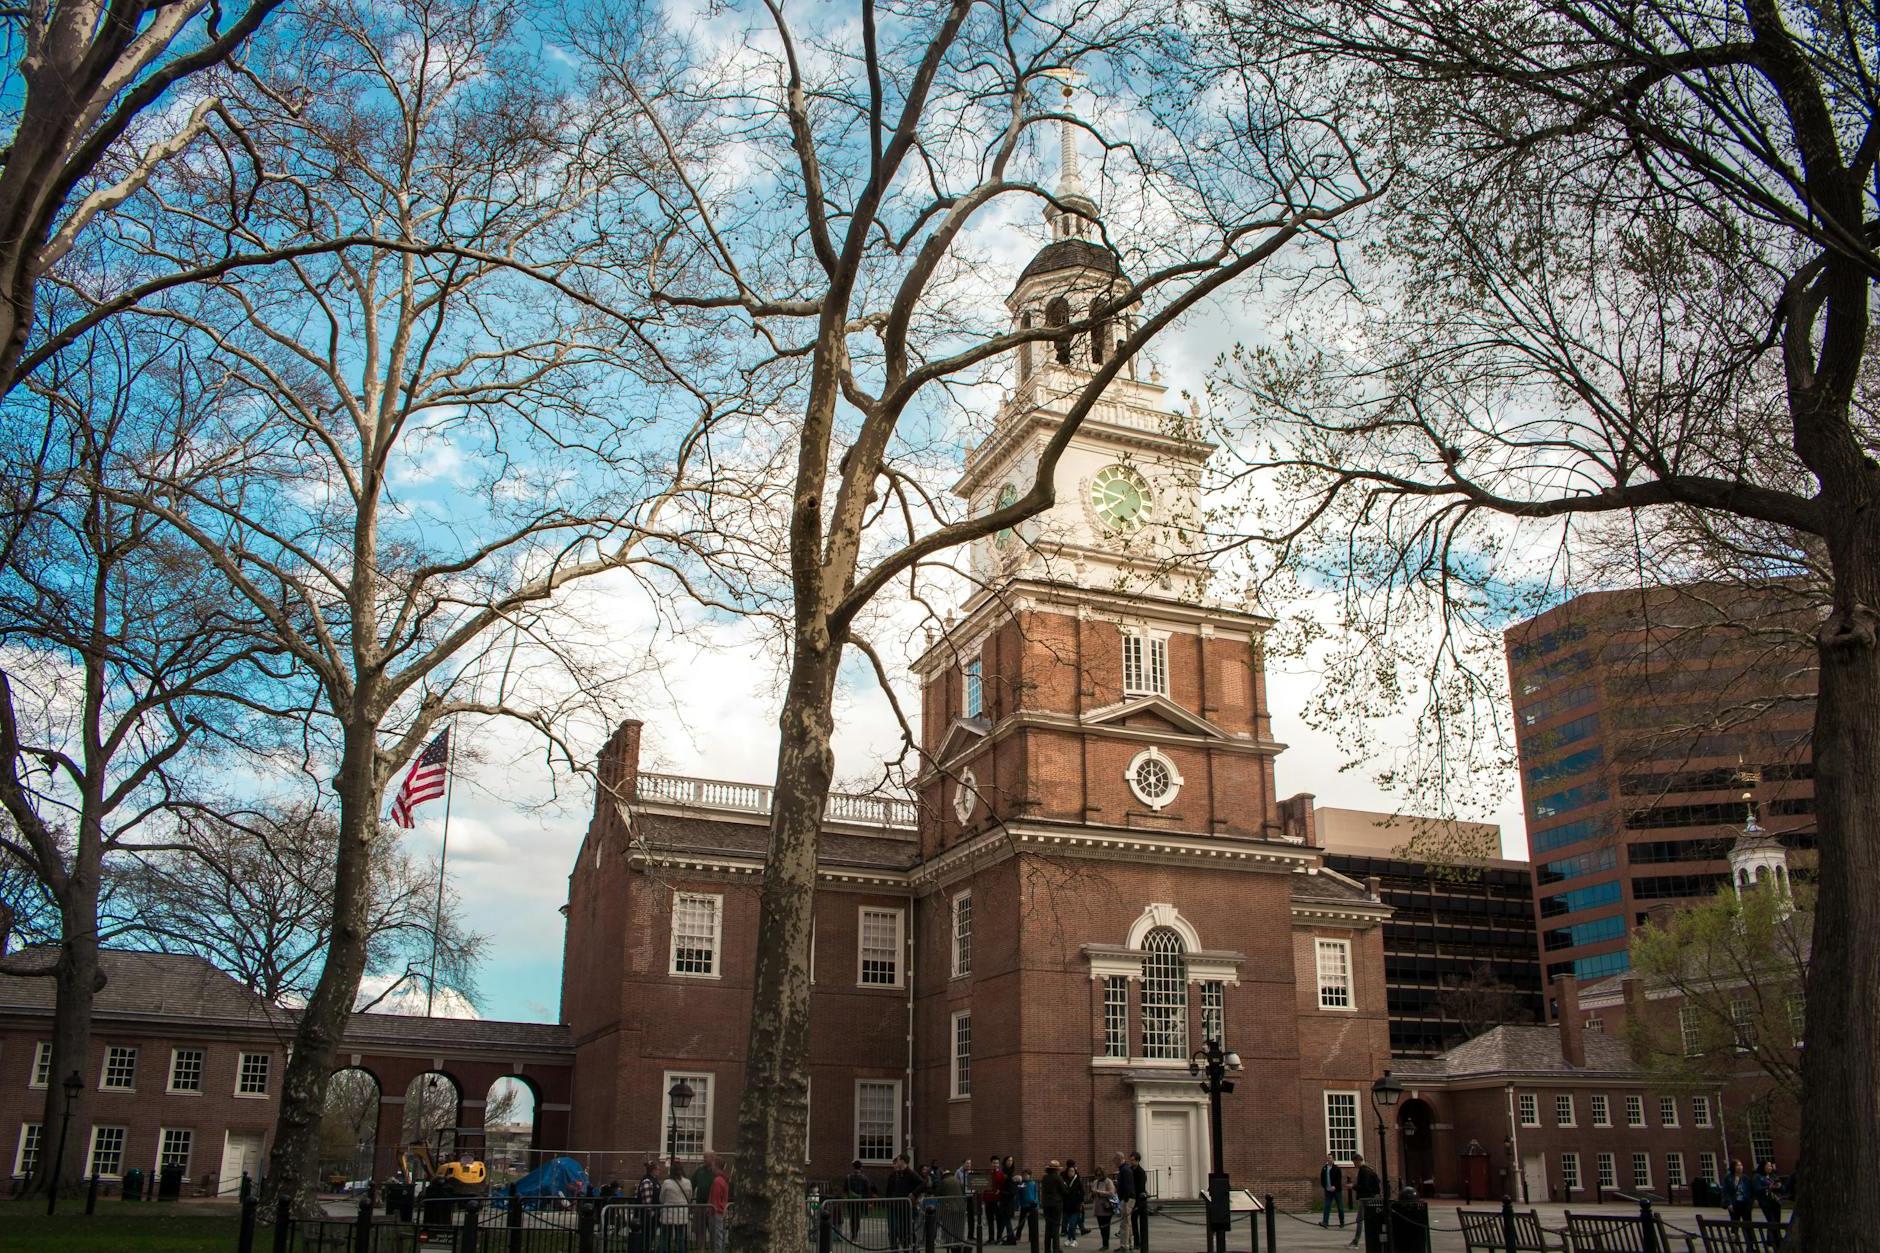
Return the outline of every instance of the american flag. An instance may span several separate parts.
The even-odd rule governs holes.
[[[415,826],[413,812],[418,805],[442,796],[445,792],[449,755],[448,737],[450,729],[444,728],[428,745],[410,768],[391,807],[391,819],[401,827],[409,829]]]

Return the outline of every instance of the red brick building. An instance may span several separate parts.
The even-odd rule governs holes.
[[[84,1108],[68,1132],[84,1149],[83,1170],[113,1184],[133,1167],[152,1179],[170,1162],[183,1168],[186,1194],[232,1195],[244,1172],[259,1177],[272,1143],[285,1056],[295,1031],[292,1011],[271,1006],[225,973],[192,956],[106,950],[100,957],[107,982],[96,998],[91,1050],[83,1071]],[[376,1126],[356,1168],[383,1179],[394,1167],[408,1085],[420,1076],[433,1076],[456,1091],[456,1126],[481,1128],[485,1094],[500,1077],[522,1082],[535,1097],[535,1145],[566,1145],[571,1059],[566,1029],[558,1025],[357,1014],[349,1022],[339,1065],[369,1072],[380,1091]],[[56,1151],[60,1129],[42,1127],[46,1085],[64,1078],[49,1074],[53,981],[0,975],[0,1136],[14,1181],[25,1178],[40,1155]]]
[[[1732,1152],[1724,1121],[1723,1093],[1714,1085],[1670,1082],[1636,1063],[1623,1040],[1603,1032],[1583,1032],[1572,976],[1562,976],[1553,990],[1562,1010],[1559,1026],[1501,1026],[1431,1059],[1399,1059],[1395,1074],[1407,1089],[1396,1112],[1391,1157],[1392,1173],[1420,1183],[1429,1180],[1443,1194],[1525,1202],[1560,1201],[1584,1204],[1614,1192],[1648,1191],[1689,1203],[1694,1180],[1721,1178]]]
[[[852,1158],[880,1164],[909,1147],[923,1163],[1010,1153],[1029,1163],[1140,1148],[1163,1193],[1194,1196],[1208,1168],[1208,1120],[1187,1059],[1208,1035],[1239,1051],[1247,1068],[1227,1106],[1227,1163],[1236,1181],[1296,1196],[1330,1144],[1342,1156],[1354,1148],[1364,1092],[1389,1061],[1377,888],[1325,869],[1312,837],[1310,797],[1279,800],[1261,649],[1267,619],[1208,599],[1206,568],[1181,557],[1181,536],[1199,520],[1199,469],[1212,451],[1160,385],[1124,372],[1082,426],[1056,469],[1057,504],[1030,523],[974,545],[975,590],[917,661],[923,768],[910,799],[833,797],[823,838],[814,919],[809,1174],[837,1178]],[[766,788],[639,773],[639,726],[628,723],[605,750],[600,804],[571,874],[563,1003],[576,1054],[575,1141],[658,1146],[671,1131],[663,1094],[682,1075],[700,1096],[676,1119],[681,1153],[733,1147],[769,801]],[[953,489],[978,514],[1012,499],[1115,333],[1112,328],[1020,353],[1015,389]],[[1008,301],[1013,326],[1061,325],[1105,298],[1121,280],[1115,258],[1091,239],[1084,219],[1052,211],[1053,240],[1031,261]]]

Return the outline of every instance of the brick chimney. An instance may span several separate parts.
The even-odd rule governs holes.
[[[1315,794],[1302,792],[1278,802],[1280,814],[1280,832],[1283,838],[1311,847],[1321,846],[1316,827],[1314,808]]]
[[[601,797],[610,797],[617,801],[630,802],[636,798],[643,721],[636,719],[628,719],[623,721],[603,747],[597,760],[597,781]]]
[[[1586,1065],[1582,1021],[1578,1000],[1576,976],[1569,973],[1557,976],[1554,982],[1555,998],[1555,1009],[1562,1055],[1569,1068],[1584,1069]]]
[[[1625,1019],[1628,1024],[1646,1023],[1647,1004],[1642,984],[1636,975],[1628,975],[1621,980],[1621,989],[1625,1011]],[[1627,1035],[1630,1055],[1634,1063],[1643,1067],[1649,1060],[1642,1032],[1628,1031]]]

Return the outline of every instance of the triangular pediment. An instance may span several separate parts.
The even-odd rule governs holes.
[[[983,719],[956,718],[951,724],[941,742],[935,759],[941,762],[950,761],[958,754],[984,739],[989,732],[990,723]]]
[[[1153,729],[1224,740],[1232,738],[1224,730],[1207,720],[1183,708],[1164,696],[1151,695],[1130,698],[1120,703],[1087,713],[1083,720],[1086,725],[1123,725],[1146,730]]]

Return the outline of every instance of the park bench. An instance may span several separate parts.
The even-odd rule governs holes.
[[[1509,1249],[1504,1213],[1499,1210],[1474,1210],[1459,1208],[1457,1212],[1466,1248],[1471,1253],[1477,1249],[1503,1253]],[[1550,1253],[1568,1248],[1562,1237],[1549,1233],[1543,1226],[1535,1210],[1513,1212],[1514,1241],[1512,1248],[1519,1253]]]
[[[1681,1249],[1688,1253],[1695,1253],[1696,1246],[1693,1236],[1672,1232],[1655,1212],[1648,1219],[1642,1215],[1576,1214],[1570,1211],[1565,1214],[1568,1241],[1575,1253],[1675,1253]],[[1650,1221],[1654,1244],[1646,1246],[1647,1221]]]
[[[1742,1222],[1730,1219],[1712,1219],[1699,1215],[1696,1220],[1700,1239],[1704,1253],[1764,1253],[1771,1248],[1779,1248],[1788,1236],[1788,1225],[1784,1224],[1777,1238],[1771,1239],[1775,1234],[1768,1223]]]

